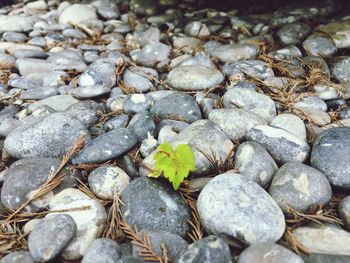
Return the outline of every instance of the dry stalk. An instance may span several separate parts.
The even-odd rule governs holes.
[[[121,229],[120,222],[121,224],[122,218],[121,205],[124,205],[120,198],[118,194],[115,194],[111,208],[108,214],[106,226],[102,235],[103,237],[108,238],[115,240],[119,239],[124,236],[123,235],[123,231]]]
[[[102,204],[104,207],[112,202],[109,200],[104,200],[98,197],[92,192],[88,186],[83,183],[80,179],[76,178],[79,184],[78,189],[85,194],[90,197],[90,198],[95,200]]]
[[[139,256],[143,258],[143,259],[147,261],[163,263],[170,262],[169,259],[165,259],[162,254],[162,256],[157,255],[153,250],[149,237],[144,231],[142,234],[142,238],[136,226],[136,224],[133,229],[124,221],[120,221],[120,226],[122,230],[128,239],[130,239],[132,243],[140,248]],[[163,253],[164,255],[164,250]]]
[[[28,246],[27,245],[26,235],[24,234],[18,226],[17,223],[13,223],[15,224],[1,224],[0,227],[0,258],[6,254],[14,250],[26,250]]]

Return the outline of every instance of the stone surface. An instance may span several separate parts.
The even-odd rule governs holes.
[[[250,140],[260,144],[269,152],[276,162],[282,164],[287,162],[294,161],[305,162],[309,154],[310,148],[308,144],[303,140],[296,136],[284,130],[279,128],[275,128],[271,126],[264,125],[260,125],[253,128],[248,131],[246,136],[247,140]]]
[[[226,263],[231,262],[231,256],[229,247],[219,236],[210,235],[195,242],[188,246],[188,248],[184,249],[179,256],[175,261],[177,263],[193,263],[197,262],[206,263],[214,262],[221,263]]]
[[[226,45],[222,45],[216,48],[212,51],[211,50],[210,55],[217,57],[220,61],[225,62],[235,62],[241,60],[246,60],[255,58],[258,54],[259,52],[259,48],[257,45],[245,44],[230,44]]]
[[[225,63],[222,69],[222,71],[226,76],[244,74],[261,80],[265,80],[266,79],[274,76],[274,72],[273,71],[268,64],[262,61],[258,60],[242,60],[244,61],[240,61],[232,63]]]
[[[69,24],[76,25],[78,24],[84,20],[97,18],[96,12],[94,8],[88,5],[79,4],[75,4],[66,8],[60,15],[58,21],[61,24]]]
[[[47,116],[38,118],[34,122],[24,123],[15,129],[6,137],[4,145],[7,152],[12,156],[16,158],[33,157],[62,157],[75,142],[82,136],[86,139],[84,140],[89,142],[90,136],[84,125],[77,119],[69,116],[63,113],[53,113]]]
[[[46,217],[36,224],[34,228],[30,233],[28,239],[28,245],[30,253],[34,260],[38,262],[47,262],[54,259],[65,247],[69,242],[75,235],[77,230],[77,227],[72,217],[68,215],[62,214],[57,215],[53,214]]]
[[[270,123],[271,126],[275,127],[280,128],[287,131],[301,139],[305,141],[306,141],[307,137],[306,128],[304,123],[302,119],[296,115],[287,113],[282,113],[284,114],[279,114],[278,116],[274,117]]]
[[[293,209],[300,212],[305,212],[311,207],[320,205],[325,206],[330,200],[332,196],[332,191],[326,176],[314,168],[298,162],[288,162],[281,167],[275,174],[269,189],[269,193],[276,202],[277,202],[286,214],[290,213],[289,208]]]
[[[190,214],[189,209],[180,196],[170,188],[165,186],[156,180],[143,177],[133,180],[122,193],[121,199],[125,205],[122,208],[123,217],[130,226],[136,225],[139,229],[147,229],[151,231],[167,231],[184,237],[188,230],[187,220],[190,218]]]
[[[260,144],[253,142],[248,141],[241,144],[236,151],[235,156],[235,167],[242,176],[243,179],[253,181],[257,183],[262,187],[265,188],[269,186],[274,175],[278,168],[277,164],[275,162],[268,152]]]
[[[30,255],[29,252],[25,251],[14,251],[16,252],[12,252],[5,256],[0,260],[1,263],[36,263]]]
[[[339,215],[344,224],[345,229],[349,231],[350,227],[350,197],[348,196],[343,199],[340,201],[338,209]]]
[[[99,238],[94,241],[89,247],[86,251],[82,260],[82,263],[95,263],[116,262],[120,257],[120,250],[119,246],[117,242],[111,239],[101,238]]]
[[[311,165],[325,174],[332,185],[339,187],[346,188],[350,186],[349,176],[350,172],[350,165],[347,159],[349,149],[350,141],[350,127],[342,127],[340,128],[332,128],[325,131],[318,135],[314,143],[311,154]]]
[[[264,242],[274,242],[280,239],[283,234],[285,227],[284,217],[282,211],[271,197],[256,183],[245,179],[242,175],[226,173],[217,176],[206,184],[198,198],[197,204],[199,215],[204,227],[208,233],[217,234],[223,233],[232,237],[246,244],[254,244]]]

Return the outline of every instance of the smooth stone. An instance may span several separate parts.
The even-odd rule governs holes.
[[[260,144],[253,142],[248,141],[241,144],[237,149],[235,155],[235,167],[242,176],[243,179],[254,181],[264,188],[268,187],[270,184],[276,171],[278,170],[278,166],[270,155]]]
[[[250,263],[254,262],[265,263],[304,263],[304,261],[301,257],[290,250],[280,245],[272,243],[264,243],[260,244],[253,245],[247,248],[239,255],[237,263]]]
[[[31,50],[43,51],[44,50],[40,47],[27,44],[16,43],[6,42],[1,42],[0,40],[0,51],[5,52],[11,55],[15,55],[13,54],[18,50],[22,49]]]
[[[178,133],[175,131],[174,130],[172,126],[168,125],[165,126],[164,126],[159,130],[158,137],[158,143],[161,144],[163,143],[172,141],[177,135]],[[145,158],[147,157],[146,155]]]
[[[15,129],[6,137],[4,145],[7,152],[12,156],[18,159],[26,157],[62,157],[75,142],[82,136],[84,137],[85,141],[89,141],[90,137],[89,133],[83,124],[77,119],[69,116],[63,113],[51,113],[53,114],[38,118],[34,122],[25,123]]]
[[[333,55],[337,52],[337,48],[332,40],[326,35],[320,35],[315,34],[311,35],[304,41],[302,45],[306,52],[311,55],[316,56],[329,56]]]
[[[285,130],[290,133],[305,141],[306,141],[307,137],[306,128],[304,123],[302,119],[296,115],[288,113],[282,113],[275,117],[274,117],[270,123],[270,127],[271,126]]]
[[[243,176],[237,174],[228,173],[222,174],[215,177],[207,183],[200,193],[197,202],[197,207],[201,221],[204,227],[209,234],[226,234],[248,245],[264,242],[275,242],[281,238],[285,229],[285,219],[282,211],[274,200],[257,184],[251,181],[245,180]]]
[[[223,72],[226,76],[235,75],[247,75],[257,79],[264,80],[271,77],[274,77],[274,73],[273,71],[268,64],[262,61],[258,60],[242,60],[244,61],[239,61],[231,63],[225,63],[222,68],[222,74]]]
[[[311,165],[325,174],[332,185],[343,188],[350,188],[350,164],[348,161],[349,152],[350,148],[350,127],[340,127],[338,128],[331,128],[324,131],[317,136],[314,143],[311,154]]]
[[[277,163],[282,164],[287,162],[294,161],[304,162],[307,158],[309,154],[310,148],[308,144],[303,140],[296,136],[282,129],[269,126],[265,125],[260,125],[251,129],[247,132],[246,139],[253,141],[262,145],[271,155]]]
[[[7,70],[11,70],[15,65],[16,60],[13,56],[0,52],[0,69]]]
[[[132,89],[136,92],[146,92],[154,88],[154,85],[151,78],[158,79],[158,73],[154,70],[150,68],[142,67],[136,67],[132,66],[125,70],[123,74],[123,79],[124,85]]]
[[[224,79],[222,73],[216,69],[211,67],[199,66],[180,66],[175,68],[170,71],[167,77],[167,83],[173,88],[177,90],[183,91],[190,90],[190,91],[203,90],[213,87],[220,84]]]
[[[156,42],[159,42],[160,38],[160,30],[157,28],[159,27],[153,26],[151,25],[147,30],[143,31],[139,31],[134,33],[134,36],[137,40],[141,47],[142,47],[148,44]]]
[[[299,212],[306,212],[311,207],[320,205],[324,206],[329,202],[332,196],[332,189],[325,175],[314,168],[303,164],[299,162],[289,162],[280,167],[279,169],[275,174],[269,189],[269,193],[271,196],[279,205],[286,214],[292,212],[288,209],[291,208]]]
[[[332,86],[324,85],[318,84],[320,85],[315,85],[313,88],[313,90],[318,97],[324,100],[327,100],[338,99],[340,96],[339,92],[333,87]]]
[[[16,64],[20,74],[31,79],[37,79],[32,77],[33,76],[33,72],[37,72],[40,73],[39,76],[40,77],[43,75],[49,74],[49,73],[53,72],[55,68],[55,64],[52,63],[45,60],[33,58],[19,58],[21,59],[17,59]]]
[[[6,32],[2,35],[2,39],[8,42],[21,43],[27,42],[25,41],[29,39],[28,38],[24,33],[12,32]]]
[[[184,33],[190,36],[197,37],[201,37],[208,36],[210,33],[207,26],[203,23],[200,21],[191,21],[186,25],[184,29]]]
[[[58,89],[54,87],[45,87],[41,88],[33,89],[22,91],[19,97],[20,99],[27,100],[39,100],[43,99],[56,95],[58,95]]]
[[[298,243],[305,247],[313,253],[324,254],[350,256],[350,249],[348,245],[347,245],[350,240],[350,233],[334,225],[328,224],[312,224],[310,225],[302,226],[297,228],[293,230],[293,235]]]
[[[226,45],[222,45],[209,52],[209,54],[217,58],[222,62],[229,62],[227,63],[235,62],[241,60],[245,60],[254,59],[259,53],[259,46],[250,44],[228,44]]]
[[[348,20],[343,20],[345,21],[337,21],[331,22],[327,24],[319,26],[316,29],[327,34],[331,37],[335,44],[337,48],[348,48],[350,45],[350,25]]]
[[[229,138],[234,141],[240,141],[244,139],[246,134],[249,129],[253,128],[258,125],[263,125],[268,123],[261,117],[252,112],[248,112],[240,109],[213,109],[209,114],[208,119],[213,122],[223,131],[224,131]]]
[[[300,110],[314,125],[323,126],[327,125],[327,124],[331,123],[331,119],[329,115],[325,112],[320,110],[310,108],[306,108],[300,107],[297,109]]]
[[[103,128],[104,130],[108,131],[119,128],[126,128],[127,125],[129,121],[129,116],[125,114],[124,114],[113,117],[104,123]]]
[[[120,195],[125,188],[126,188],[129,183],[130,179],[128,175],[120,168],[116,166],[109,166],[101,166],[93,170],[89,175],[88,180],[89,186],[92,192],[98,197],[104,199],[113,199],[116,194]]]
[[[144,66],[149,66],[151,67],[160,62],[163,62],[167,60],[170,54],[171,48],[167,45],[164,44],[160,42],[156,42],[145,45],[141,50],[135,50],[131,52],[130,53],[131,58],[138,64]]]
[[[151,231],[143,229],[139,232],[141,237],[147,235],[149,239],[151,245],[155,254],[162,257],[163,253],[162,246],[166,245],[164,246],[168,249],[168,253],[169,258],[174,259],[178,258],[180,252],[188,247],[188,243],[183,238],[178,235],[165,231]],[[142,249],[133,243],[132,248],[132,253],[135,258],[139,258],[143,262],[148,262],[138,255]]]
[[[89,247],[86,251],[82,260],[82,263],[106,263],[111,262],[109,263],[116,262],[120,257],[120,248],[117,242],[111,239],[103,238],[99,238],[94,241]]]
[[[59,24],[68,24],[77,25],[84,20],[97,18],[96,12],[94,8],[88,5],[78,4],[74,4],[63,10],[58,19]]]
[[[33,29],[33,26],[37,19],[33,16],[29,16],[9,15],[0,15],[0,33],[9,32],[27,32]]]
[[[215,262],[218,263],[228,263],[232,262],[231,257],[230,249],[228,245],[224,242],[222,238],[212,235],[203,238],[191,244],[187,248],[183,250],[178,258],[176,258],[175,263],[198,263],[196,262],[207,263]]]
[[[141,177],[133,180],[122,193],[121,199],[125,205],[121,207],[124,220],[132,227],[135,225],[140,229],[146,229],[152,231],[167,231],[178,235],[184,237],[188,230],[188,226],[187,222],[190,218],[190,212],[180,195],[168,187],[165,186],[157,180],[145,177]]]
[[[55,95],[35,102],[31,104],[30,104],[28,108],[33,111],[38,108],[43,107],[41,106],[46,106],[56,111],[61,112],[68,110],[72,105],[79,102],[79,100],[75,99],[73,96],[69,95]]]
[[[68,107],[68,108],[65,112],[65,114],[74,118],[76,118],[83,124],[87,127],[90,127],[96,124],[99,120],[99,114],[103,113],[103,107],[99,104],[96,102],[92,100],[83,100],[85,101],[80,101]]]
[[[142,141],[139,149],[142,156],[144,158],[148,156],[150,154],[156,149],[159,144],[157,140],[152,136],[149,136],[149,137],[145,139]],[[158,136],[159,138],[159,135]]]
[[[186,53],[190,53],[199,46],[200,46],[201,42],[201,40],[197,38],[193,37],[178,37],[174,39],[173,43],[174,47]]]
[[[193,97],[187,94],[181,93],[175,93],[156,101],[153,106],[151,110],[151,114],[161,119],[174,118],[178,118],[183,121],[191,123],[200,119],[202,119],[202,115],[199,107]]]
[[[38,222],[30,233],[28,239],[28,245],[30,253],[34,260],[38,262],[47,262],[54,259],[66,246],[69,242],[75,235],[77,230],[77,227],[72,217],[68,215],[62,214],[57,215],[53,214],[46,217]]]
[[[75,98],[80,99],[86,99],[98,97],[110,93],[111,89],[108,87],[104,85],[93,85],[91,86],[83,86],[73,89],[73,91],[71,93]]]
[[[303,254],[302,256],[305,262],[306,263],[346,263],[350,261],[350,256],[335,255],[329,254],[323,254],[311,253],[313,254],[307,255]]]
[[[120,129],[115,129],[98,137],[91,141],[85,146],[83,150],[72,159],[72,163],[76,164],[99,163],[107,161],[115,158],[127,152],[134,147],[137,142],[137,139],[134,133],[128,129],[124,128],[118,128]]]
[[[200,120],[193,123],[184,129],[172,140],[170,142],[173,148],[176,148],[180,144],[188,144],[192,149],[195,159],[196,174],[205,175],[210,174],[213,169],[212,165],[208,157],[209,156],[218,160],[225,160],[231,152],[233,148],[233,144],[226,134],[222,131],[212,122],[208,120]],[[154,152],[143,160],[143,165],[151,169],[153,168],[154,164],[153,156],[155,152]],[[140,175],[147,175],[149,171],[140,167]]]
[[[268,53],[268,55],[276,59],[281,60],[285,60],[285,59],[289,60],[302,57],[302,54],[299,48],[294,45],[290,45],[281,49],[275,50]],[[288,65],[289,64],[285,65],[288,66]]]
[[[51,210],[58,210],[69,209],[73,210],[55,214],[65,214],[71,216],[75,222],[77,227],[77,233],[65,248],[61,254],[64,259],[69,260],[76,260],[81,258],[85,253],[90,245],[101,235],[104,228],[106,222],[107,216],[105,209],[99,202],[90,198],[86,199],[77,198],[77,200],[72,201],[72,197],[64,199],[60,202],[57,201],[56,195],[51,201],[49,206]],[[81,208],[85,207],[86,209],[74,211],[74,208]]]
[[[10,209],[15,210],[28,200],[30,193],[38,188],[47,181],[48,177],[50,173],[51,169],[57,169],[62,161],[55,158],[25,158],[12,163],[8,170],[7,169],[6,175],[1,193],[1,203],[6,207]],[[25,209],[30,211],[30,206]],[[35,203],[33,207],[36,207]]]
[[[302,39],[304,39],[309,33],[311,29],[310,26],[305,23],[299,22],[297,23],[293,23],[285,25],[278,30],[277,35],[277,36],[281,42],[285,45],[292,45],[300,43]]]
[[[156,125],[151,114],[149,112],[146,111],[138,113],[132,117],[127,127],[130,130],[136,135],[138,142],[140,142],[147,138],[148,138],[149,134],[155,137],[156,137]]]
[[[12,252],[3,257],[0,261],[0,263],[35,263],[34,259],[33,259],[28,251],[14,251],[16,252]]]
[[[46,2],[43,0],[37,0],[39,1],[30,2],[25,5],[24,8],[25,13],[29,14],[34,15],[42,13],[44,13],[48,10],[48,6]]]
[[[123,105],[123,109],[126,114],[135,114],[141,112],[150,110],[154,103],[154,101],[152,97],[146,94],[147,95],[141,94],[129,94],[131,95],[127,95],[126,99],[124,101]]]
[[[350,82],[350,74],[348,70],[350,66],[350,57],[342,57],[341,59],[332,65],[331,70],[333,77],[340,82]]]
[[[113,64],[109,62],[101,62],[97,61],[89,66],[89,68],[83,73],[79,76],[78,81],[79,86],[86,86],[103,85],[107,87],[107,88],[111,88],[115,85],[116,81],[115,68]]]
[[[1,120],[0,129],[0,136],[6,137],[7,136],[16,128],[21,125],[21,121],[18,120],[13,118],[7,118],[2,121]]]
[[[317,96],[308,96],[302,98],[295,103],[294,102],[293,107],[298,109],[303,108],[305,109],[306,108],[314,109],[326,112],[327,110],[327,105],[322,99]]]
[[[344,224],[345,229],[349,231],[350,229],[350,196],[348,196],[341,200],[340,204],[339,202],[338,210],[339,216]]]
[[[276,107],[274,101],[268,96],[257,92],[253,90],[242,88],[234,88],[227,91],[222,98],[224,107],[227,108],[237,108],[254,113],[269,122],[276,116]]]

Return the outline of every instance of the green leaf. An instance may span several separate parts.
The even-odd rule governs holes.
[[[158,177],[162,174],[166,178],[172,183],[174,189],[177,190],[181,184],[189,174],[190,172],[195,170],[195,166],[194,153],[189,145],[181,144],[178,145],[175,151],[173,149],[170,143],[166,142],[157,147],[157,151],[154,156],[154,160],[155,162],[154,167],[154,171],[148,175],[154,177]]]

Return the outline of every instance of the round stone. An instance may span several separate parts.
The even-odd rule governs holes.
[[[63,214],[52,214],[39,221],[34,228],[30,233],[28,239],[28,245],[30,253],[34,260],[38,262],[47,262],[53,259],[64,249],[71,239],[75,236],[77,229],[76,225],[74,221],[71,216]]]
[[[94,8],[92,6],[80,4],[75,4],[70,6],[65,9],[64,10],[59,17],[58,22],[61,24],[69,24],[76,25],[80,23],[82,21],[88,19],[93,19],[97,18],[96,12]]]
[[[281,114],[277,115],[279,116],[274,117],[270,123],[270,126],[280,128],[287,131],[301,139],[306,141],[307,137],[305,124],[301,118],[293,114],[285,113]]]
[[[89,175],[88,180],[89,186],[92,192],[97,196],[103,199],[113,199],[114,195],[116,194],[120,195],[122,191],[126,188],[129,183],[130,179],[128,175],[120,168],[116,166],[101,166],[93,170]]]
[[[285,229],[285,221],[283,213],[277,204],[259,185],[254,182],[244,179],[241,175],[226,173],[215,177],[205,185],[198,198],[197,205],[201,221],[207,232],[213,234],[226,234],[246,244],[252,244],[264,242],[275,242],[281,238]]]
[[[179,194],[169,188],[164,186],[158,180],[141,177],[133,180],[122,193],[121,199],[125,205],[121,207],[124,220],[132,227],[136,225],[139,230],[144,228],[151,231],[167,231],[184,237],[188,230],[188,226],[187,222],[190,218],[190,214],[189,209]]]
[[[350,80],[350,73],[348,69],[349,69],[350,63],[350,57],[341,57],[341,59],[332,65],[331,70],[332,74],[336,80],[337,80],[340,82],[349,82]]]
[[[305,212],[311,207],[320,205],[324,206],[329,202],[332,196],[332,191],[329,183],[325,175],[313,168],[304,164],[297,162],[290,162],[283,165],[275,174],[269,189],[269,193],[272,197],[280,206],[286,214],[292,212],[288,209],[291,208],[299,212]]]
[[[99,238],[94,241],[89,247],[86,251],[82,260],[82,263],[99,263],[116,262],[120,257],[120,248],[118,244],[118,243],[111,239],[103,238]]]
[[[179,66],[170,71],[167,77],[167,83],[173,88],[177,90],[184,91],[189,90],[191,91],[202,90],[213,87],[220,84],[224,79],[222,73],[216,69],[211,67],[199,66]]]

